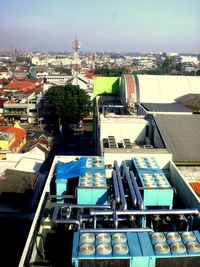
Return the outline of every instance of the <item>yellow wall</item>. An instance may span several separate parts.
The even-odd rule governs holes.
[[[1,158],[1,150],[10,150],[10,147],[15,140],[15,134],[11,140],[0,140],[0,160]],[[18,145],[18,146],[12,149],[12,152],[19,152],[22,147],[26,144],[26,138],[24,137]]]
[[[9,146],[10,144],[9,140],[0,140],[0,149],[3,150],[9,150]]]
[[[15,152],[19,152],[22,147],[26,144],[26,138],[24,137],[19,144],[15,149]]]

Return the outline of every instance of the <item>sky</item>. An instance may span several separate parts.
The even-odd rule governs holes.
[[[0,0],[0,7],[1,12],[0,21],[1,28],[0,33],[0,49],[9,50],[13,47],[19,50],[32,51],[72,51],[72,41],[77,37],[81,44],[81,51],[88,52],[171,52],[200,53],[200,0]]]

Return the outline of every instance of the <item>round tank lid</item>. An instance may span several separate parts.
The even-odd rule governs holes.
[[[95,238],[94,234],[90,233],[85,233],[80,236],[80,241],[84,243],[90,243],[94,242]]]
[[[129,251],[129,249],[127,245],[125,244],[116,244],[115,246],[114,244],[113,250],[115,254],[119,255],[123,255],[128,253]]]
[[[153,233],[151,236],[151,240],[158,243],[159,242],[165,242],[166,240],[166,238],[164,234],[162,233]]]
[[[98,253],[101,255],[107,255],[111,253],[112,251],[112,247],[108,244],[104,244],[106,243],[102,244],[104,243],[101,244],[96,247],[97,254]]]
[[[184,244],[180,243],[172,243],[170,246],[172,252],[177,253],[184,253],[186,250],[186,248]]]
[[[113,234],[112,237],[112,241],[118,243],[125,243],[127,240],[127,238],[125,234],[123,233],[115,233],[117,234]]]
[[[90,255],[95,253],[95,249],[94,245],[90,244],[84,244],[80,246],[79,250],[81,254],[86,255]]]
[[[111,239],[110,234],[105,233],[101,233],[96,236],[96,240],[101,243],[107,243],[111,241]]]
[[[181,241],[181,237],[178,233],[172,232],[171,232],[167,234],[167,240],[171,242],[177,242]]]
[[[188,250],[188,251],[193,252],[200,252],[200,244],[196,242],[189,242],[186,246]]]
[[[154,250],[158,253],[165,254],[170,252],[170,248],[167,244],[161,243],[157,243],[154,248],[156,249]]]
[[[191,232],[183,232],[181,236],[182,236],[183,240],[188,241],[195,241],[196,240],[196,236]]]

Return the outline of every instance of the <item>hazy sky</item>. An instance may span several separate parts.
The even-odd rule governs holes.
[[[1,12],[0,19],[0,48],[8,49],[12,46],[18,49],[27,50],[72,51],[71,45],[76,35],[81,42],[81,51],[108,51],[123,52],[132,51],[157,52],[161,51],[194,52],[200,52],[200,0],[0,0],[0,8]]]

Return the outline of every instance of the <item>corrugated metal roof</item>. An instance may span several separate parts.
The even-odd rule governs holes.
[[[179,103],[141,103],[141,104],[145,109],[149,111],[162,112],[187,112],[191,113],[192,111],[192,110],[184,106],[183,104]]]
[[[139,92],[137,101],[141,103],[173,103],[175,99],[186,94],[193,93],[200,93],[200,76],[190,76],[156,75],[137,75],[137,81]]]
[[[170,153],[172,153],[174,162],[185,162],[189,163],[194,162],[200,162],[200,115],[158,115],[154,115],[154,120],[159,130],[166,147]]]
[[[130,104],[135,103],[136,93],[135,83],[135,79],[133,75],[129,74],[125,74],[124,77],[124,78],[126,82],[127,98],[127,102]]]

